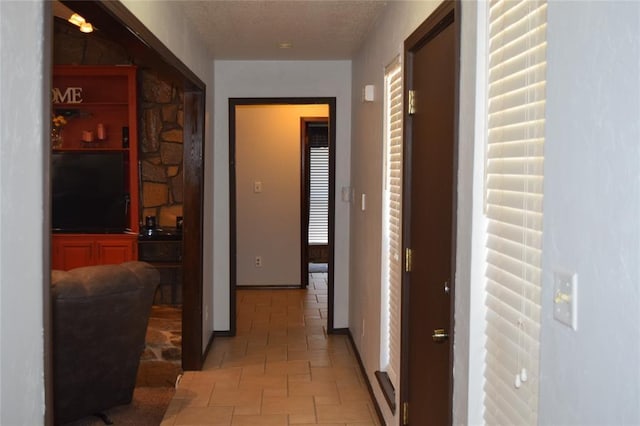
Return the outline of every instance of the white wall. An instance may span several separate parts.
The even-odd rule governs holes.
[[[205,138],[204,155],[205,159],[203,229],[204,235],[213,235],[213,223],[212,219],[214,207],[213,186],[214,151],[213,140],[214,88],[213,65],[212,56],[188,21],[180,6],[180,2],[174,1],[166,1],[158,2],[134,0],[120,0],[165,46],[206,84],[206,97]],[[202,342],[204,351],[213,331],[213,266],[214,251],[212,239],[204,237],[203,242],[203,328]],[[187,215],[184,220],[189,220]]]
[[[48,177],[48,139],[42,129],[48,125],[50,58],[45,42],[51,35],[51,24],[47,18],[49,6],[42,2],[11,2],[1,1],[0,6],[0,113],[0,425],[35,425],[44,423],[44,388],[43,287],[49,283],[49,221],[45,218],[43,201],[49,189],[44,187]]]
[[[485,247],[484,182],[486,95],[484,91],[486,84],[484,40],[486,36],[486,2],[461,2],[460,72],[459,127],[458,142],[456,268],[455,287],[453,385],[453,424],[483,424],[484,403],[483,399],[485,342],[485,293],[484,289]]]
[[[211,95],[213,90],[211,86],[212,72],[212,55],[205,46],[191,24],[187,19],[182,9],[179,1],[162,1],[120,0],[151,32],[203,81],[206,83]]]
[[[544,207],[542,326],[541,333],[540,424],[610,424],[623,425],[640,424],[640,54],[640,2],[602,2],[548,2],[548,48]],[[553,271],[558,269],[578,273],[578,328],[575,332],[552,319]]]
[[[353,103],[352,164],[351,177],[357,201],[363,193],[367,195],[367,208],[364,212],[358,207],[351,210],[351,269],[349,326],[362,359],[377,400],[388,424],[398,424],[398,409],[394,419],[380,390],[373,372],[380,368],[381,258],[383,159],[383,115],[384,69],[396,56],[402,53],[404,40],[421,24],[440,3],[439,1],[395,1],[389,3],[364,44],[354,57],[352,97]],[[375,102],[362,103],[362,90],[365,84],[373,84],[375,88]]]
[[[349,326],[348,318],[349,300],[349,204],[340,200],[341,187],[350,185],[351,93],[351,61],[215,61],[215,162],[214,191],[216,199],[214,214],[214,276],[215,330],[229,330],[229,218],[228,203],[229,197],[228,152],[229,131],[228,98],[259,97],[335,97],[337,113],[336,122],[336,212],[334,326],[340,328]]]
[[[328,117],[328,105],[238,105],[236,109],[236,164],[237,268],[237,285],[301,285],[301,280],[301,139],[301,117]],[[262,191],[258,193],[253,190],[255,181],[261,182]],[[262,257],[262,267],[255,267],[255,256]]]

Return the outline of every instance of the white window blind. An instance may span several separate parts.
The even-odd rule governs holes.
[[[309,244],[328,244],[328,204],[329,182],[329,147],[311,147],[310,149],[310,158],[309,162],[310,176],[309,232]]]
[[[382,283],[383,316],[381,359],[381,368],[386,371],[393,385],[397,390],[399,385],[401,318],[400,320],[402,261],[401,263],[402,243],[401,235],[402,157],[402,122],[403,118],[402,93],[402,76],[400,59],[398,58],[385,70],[385,122],[384,182],[383,199]]]
[[[537,0],[513,1],[491,0],[489,12],[488,104],[485,199],[487,225],[486,312],[485,423],[500,425],[537,425],[540,309],[543,178],[543,151],[545,123],[546,35],[546,2]]]

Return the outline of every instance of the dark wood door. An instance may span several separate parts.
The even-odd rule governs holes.
[[[403,424],[418,425],[443,425],[451,423],[452,357],[452,333],[451,308],[452,304],[454,197],[456,89],[456,35],[453,3],[445,3],[406,41],[407,85],[414,98],[407,116],[407,137],[405,141],[405,245],[410,251],[404,283],[403,376],[403,409]]]

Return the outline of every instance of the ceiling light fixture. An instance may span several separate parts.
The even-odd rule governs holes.
[[[80,15],[74,12],[68,20],[68,22],[69,22],[77,26],[81,26],[82,24],[86,22],[84,18]]]
[[[91,23],[85,22],[80,25],[80,31],[84,33],[89,33],[93,32],[93,27]]]
[[[293,47],[293,44],[290,42],[280,42],[278,45],[280,49],[289,49]]]
[[[84,17],[74,12],[68,20],[68,22],[69,22],[79,27],[80,31],[84,33],[91,33],[94,29],[91,23],[87,22]]]

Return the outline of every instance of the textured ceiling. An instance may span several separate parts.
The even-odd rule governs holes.
[[[199,34],[205,42],[216,59],[252,60],[314,60],[351,59],[384,8],[387,2],[378,0],[211,0],[207,1],[182,1],[181,6]],[[284,42],[293,44],[291,48],[285,50],[278,46]]]

